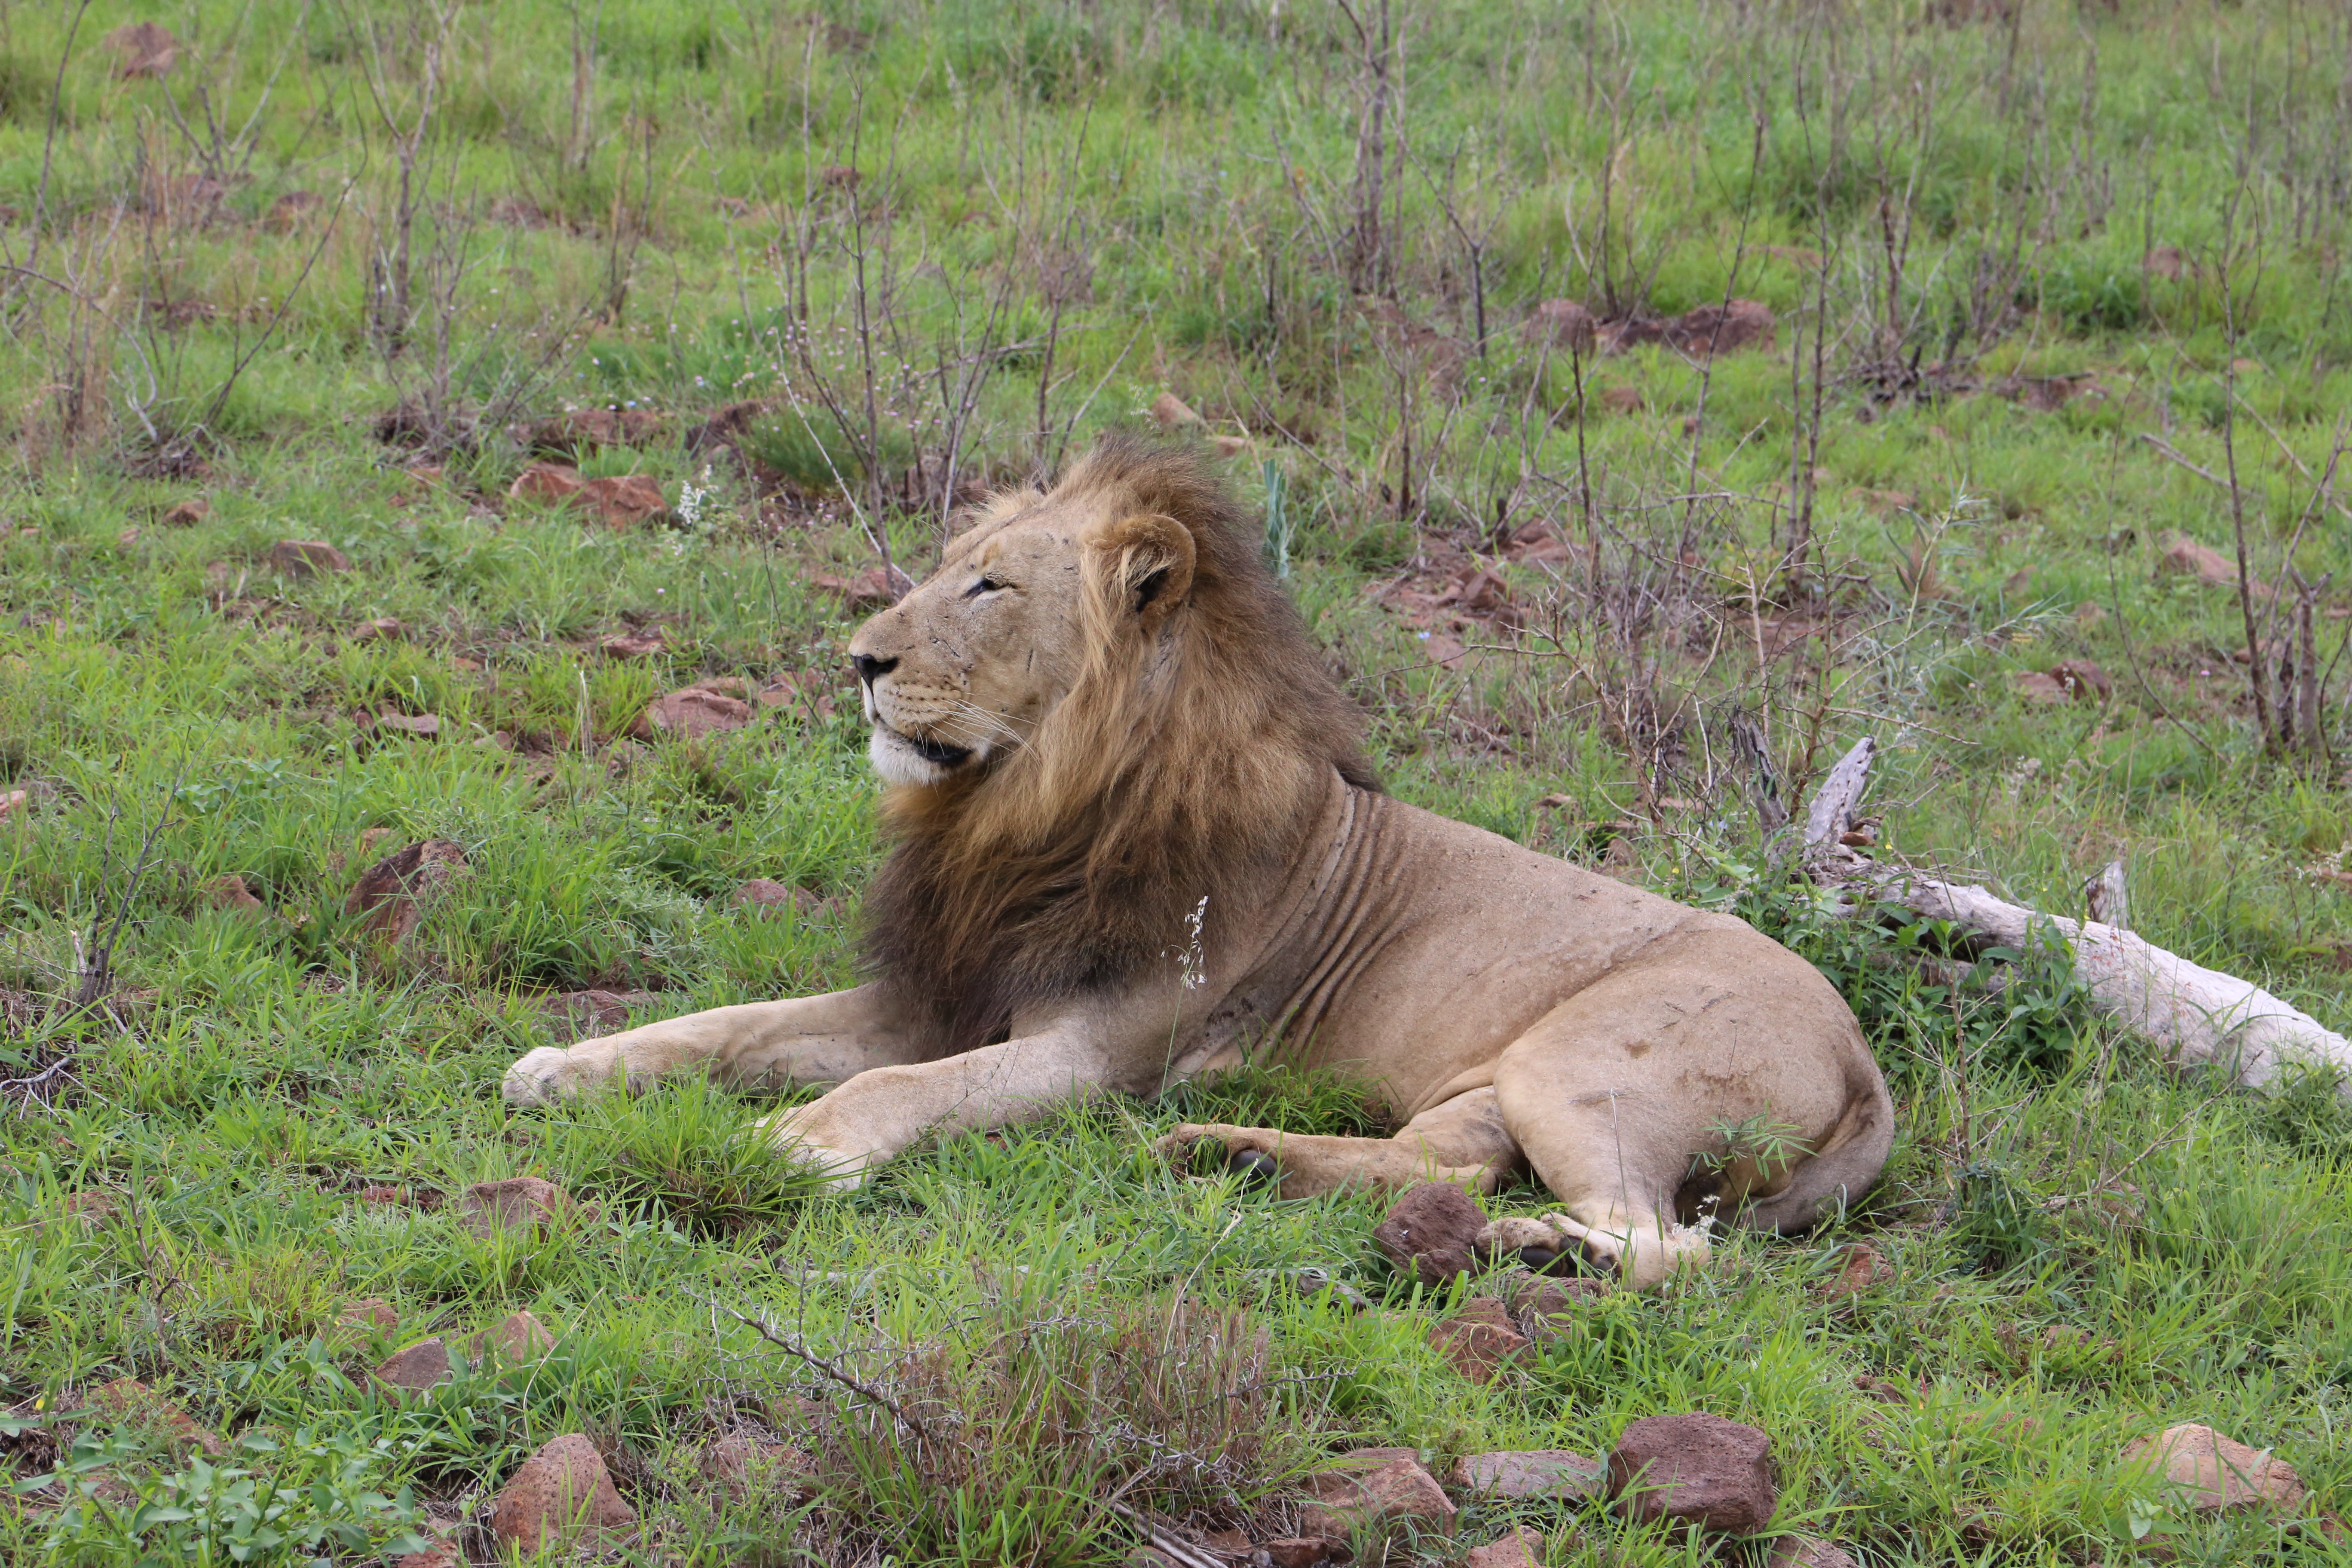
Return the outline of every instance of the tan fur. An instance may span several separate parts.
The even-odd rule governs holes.
[[[770,1121],[770,1137],[852,1182],[928,1131],[995,1126],[1103,1089],[1144,1094],[1255,1052],[1346,1068],[1378,1081],[1409,1122],[1391,1140],[1294,1136],[1274,1128],[1181,1127],[1165,1144],[1271,1156],[1287,1195],[1437,1177],[1485,1189],[1530,1166],[1565,1206],[1549,1219],[1498,1222],[1486,1239],[1538,1260],[1572,1251],[1647,1286],[1706,1256],[1703,1197],[1774,1229],[1809,1225],[1874,1181],[1892,1139],[1892,1104],[1849,1011],[1818,972],[1736,920],[1676,905],[1381,796],[1359,752],[1355,717],[1259,556],[1256,533],[1190,458],[1112,441],[1051,489],[994,497],[926,582],[854,639],[895,848],[868,894],[870,984],[849,993],[713,1010],[520,1060],[505,1079],[509,1100],[531,1104],[619,1076],[634,1085],[686,1068],[742,1085],[824,1081],[838,1088]],[[1731,1145],[1738,1127],[1769,1128],[1770,1159]]]

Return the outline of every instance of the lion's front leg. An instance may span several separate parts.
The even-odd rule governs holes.
[[[516,1061],[503,1076],[501,1093],[510,1106],[543,1105],[615,1080],[638,1089],[674,1071],[700,1071],[732,1088],[782,1087],[793,1083],[841,1083],[875,1068],[909,1059],[916,1051],[894,1008],[876,987],[866,986],[839,993],[705,1010],[566,1047],[539,1047]]]
[[[1100,1089],[1111,1080],[1111,1061],[1091,1029],[1072,1023],[942,1060],[919,1064],[883,1066],[858,1074],[818,1100],[765,1119],[761,1130],[776,1147],[799,1158],[838,1187],[856,1188],[871,1170],[932,1131],[971,1131],[1029,1120]]]

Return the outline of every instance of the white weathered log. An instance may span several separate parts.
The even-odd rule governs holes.
[[[2242,1086],[2269,1084],[2290,1062],[2352,1068],[2352,1041],[2249,981],[2199,965],[2115,926],[2053,916],[1999,899],[1982,887],[1953,884],[1909,873],[1891,872],[1875,879],[1879,894],[1929,918],[1948,920],[2021,952],[2053,931],[2069,944],[2075,971],[2097,1012],[2148,1037],[2176,1064],[2222,1066]]]
[[[1993,942],[2023,951],[2053,931],[2068,944],[2077,977],[2096,1012],[2146,1037],[2177,1065],[2221,1067],[2243,1087],[2268,1085],[2291,1063],[2352,1070],[2352,1042],[2254,984],[2187,961],[2114,923],[2057,917],[2000,899],[1985,889],[1878,865],[1838,844],[1864,790],[1874,745],[1865,737],[1832,770],[1810,805],[1807,863],[1818,880],[1843,885],[1875,901],[1895,901],[1927,918],[1949,921]],[[2094,880],[2121,920],[2123,897],[2122,862],[2116,861]],[[2344,1091],[2352,1095],[2352,1072],[2347,1072]]]
[[[1810,804],[1804,843],[1810,848],[1837,844],[1851,828],[1868,782],[1868,772],[1876,750],[1875,740],[1865,735],[1832,768]]]

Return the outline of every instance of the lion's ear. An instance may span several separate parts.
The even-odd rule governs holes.
[[[1153,629],[1187,598],[1193,578],[1197,551],[1191,532],[1181,523],[1165,514],[1132,514],[1093,528],[1085,541],[1094,569],[1090,574],[1118,615],[1139,615],[1147,630]]]

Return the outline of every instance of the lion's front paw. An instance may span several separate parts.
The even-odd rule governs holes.
[[[501,1080],[501,1096],[508,1105],[518,1108],[541,1107],[553,1104],[577,1089],[577,1076],[566,1049],[543,1046],[532,1050],[509,1067]]]
[[[1204,1145],[1222,1151],[1219,1167],[1255,1186],[1280,1179],[1279,1133],[1265,1129],[1247,1129],[1223,1124],[1183,1124],[1153,1143],[1153,1150],[1183,1171],[1199,1170],[1201,1151]]]
[[[754,1130],[772,1149],[810,1170],[826,1187],[842,1192],[853,1191],[864,1184],[879,1159],[872,1151],[845,1147],[849,1141],[814,1124],[809,1113],[816,1108],[813,1103],[761,1120]]]

